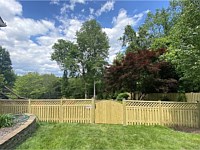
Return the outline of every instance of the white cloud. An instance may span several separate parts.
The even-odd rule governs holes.
[[[68,4],[64,3],[62,8],[60,9],[60,13],[63,14],[64,14],[68,11],[70,10],[73,11],[76,5],[76,3],[79,3],[84,4],[85,2],[85,0],[70,0],[69,3],[71,4]]]
[[[131,25],[133,27],[137,25],[138,23],[147,12],[146,11],[135,15],[132,17],[127,15],[127,11],[123,9],[122,8],[119,12],[118,16],[113,18],[113,27],[111,28],[105,28],[103,29],[106,34],[108,35],[110,44],[109,55],[109,61],[112,62],[116,55],[116,53],[120,52],[121,50],[121,41],[120,43],[119,38],[123,35],[125,26],[127,25]]]
[[[93,8],[89,8],[90,13],[91,15],[94,14],[94,9]]]
[[[14,0],[7,0],[5,1],[1,0],[0,3],[0,15],[3,19],[5,21],[9,21],[11,20],[17,15],[21,16],[22,14],[22,7],[20,3]]]
[[[59,1],[61,0],[51,0],[50,3],[50,4],[59,5]]]
[[[62,75],[62,71],[60,71],[59,67],[55,62],[50,60],[51,53],[53,52],[52,45],[59,39],[64,39],[72,41],[75,41],[75,37],[76,31],[80,29],[82,24],[85,19],[80,20],[76,18],[70,19],[63,15],[56,18],[61,22],[59,26],[55,27],[55,23],[51,21],[43,19],[39,20],[35,20],[30,18],[26,18],[22,16],[22,5],[14,0],[4,1],[5,2],[0,1],[0,14],[7,24],[7,28],[0,28],[0,44],[7,49],[10,53],[11,58],[13,67],[17,74],[24,74],[28,72],[53,73],[60,76]],[[119,52],[121,48],[120,42],[118,40],[122,35],[124,31],[124,27],[128,24],[135,26],[138,22],[143,16],[147,12],[143,12],[134,16],[128,16],[126,10],[123,9],[119,11],[118,16],[113,18],[113,28],[105,28],[103,29],[107,34],[109,38],[111,49],[110,47],[109,53],[110,61],[112,61],[115,56],[116,52]],[[83,3],[86,1],[80,0],[71,0],[70,3]],[[94,9],[91,8],[89,18],[94,18]],[[104,8],[101,13],[102,13],[109,10]]]
[[[73,41],[75,36],[76,31],[80,29],[82,22],[76,19],[70,19],[64,18],[60,19],[61,25],[55,28],[55,23],[44,19],[39,20],[35,20],[30,18],[25,18],[21,15],[22,13],[22,7],[20,3],[13,1],[9,1],[12,2],[7,4],[3,6],[0,0],[0,10],[6,10],[6,14],[10,14],[7,20],[7,28],[0,28],[0,37],[4,37],[0,39],[0,44],[9,51],[13,66],[14,69],[17,74],[24,74],[28,72],[51,73],[53,73],[57,75],[62,76],[62,72],[56,62],[50,60],[52,51],[52,45],[59,39],[65,39]],[[16,7],[15,11],[11,8]]]
[[[60,32],[62,32],[62,34],[64,34],[65,39],[75,42],[75,37],[76,31],[77,31],[81,28],[83,21],[79,20],[75,18],[74,19],[70,19],[62,17],[60,17],[59,20],[62,24],[59,28]]]
[[[108,1],[98,10],[97,10],[95,14],[97,15],[95,16],[99,16],[104,12],[110,12],[108,11],[114,10],[114,3],[116,3],[112,0],[113,1]]]

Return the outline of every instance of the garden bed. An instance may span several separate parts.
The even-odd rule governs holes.
[[[175,126],[177,127],[172,127],[173,130],[174,128],[174,130],[188,133],[200,134],[200,128],[195,128],[183,127]]]
[[[20,114],[18,115],[14,115],[14,122],[13,126],[9,127],[1,128],[0,131],[0,149],[13,149],[22,142],[28,137],[29,137],[31,133],[35,131],[36,127],[36,120],[35,116],[34,116],[30,114]]]

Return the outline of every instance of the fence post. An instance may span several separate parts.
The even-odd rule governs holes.
[[[0,114],[4,114],[2,112],[2,103],[0,99]]]
[[[163,121],[162,117],[163,118],[162,104],[161,100],[159,100],[159,113],[160,117],[159,120],[160,118],[159,124],[162,125],[163,125],[162,119]]]
[[[60,102],[60,109],[59,114],[60,118],[59,116],[59,122],[63,123],[63,99],[61,99]]]
[[[126,103],[124,99],[123,102],[123,125],[126,126],[127,125],[126,122]]]
[[[91,117],[91,123],[94,124],[95,122],[95,99],[93,97],[92,101],[91,114],[92,112]]]
[[[28,99],[28,113],[31,114],[31,99]]]
[[[200,101],[197,101],[197,105],[198,113],[198,126],[200,129]]]

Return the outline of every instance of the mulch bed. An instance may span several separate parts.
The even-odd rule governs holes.
[[[14,120],[14,125],[13,125],[10,127],[8,127],[0,128],[0,139],[2,139],[2,138],[16,129],[26,122],[28,119],[29,118],[25,118],[23,114],[19,115],[17,115],[17,116]]]
[[[189,133],[200,134],[200,128],[193,128],[185,127],[181,127],[175,126],[177,127],[172,127],[172,129],[176,130],[174,131],[179,131]]]

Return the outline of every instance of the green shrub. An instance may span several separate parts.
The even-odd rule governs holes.
[[[12,126],[14,122],[13,121],[14,117],[10,114],[2,114],[4,115],[0,115],[0,128],[3,127],[7,127]]]
[[[182,102],[187,102],[187,99],[184,93],[179,93],[177,100],[177,101]]]
[[[162,97],[161,100],[162,101],[170,101],[170,100],[166,95]]]
[[[118,94],[118,95],[116,99],[118,100],[121,100],[126,99],[127,100],[129,96],[127,93],[122,93]]]

